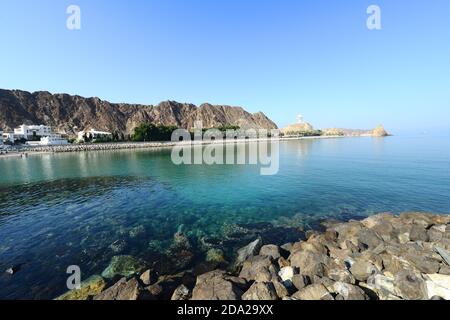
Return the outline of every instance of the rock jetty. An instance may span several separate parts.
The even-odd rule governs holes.
[[[130,300],[144,299],[151,300],[171,299],[176,300],[427,300],[450,299],[450,216],[411,212],[398,215],[383,213],[369,217],[361,221],[351,220],[347,222],[328,221],[323,223],[324,231],[308,231],[306,239],[280,246],[263,243],[259,237],[236,253],[235,261],[225,270],[214,270],[198,275],[191,269],[175,275],[155,275],[152,270],[125,276],[106,289],[101,277],[96,276],[82,288],[82,293],[70,292],[63,295],[63,299]]]

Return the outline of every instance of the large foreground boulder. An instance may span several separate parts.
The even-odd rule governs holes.
[[[269,282],[255,282],[249,289],[249,290],[242,295],[242,300],[277,300],[278,298],[276,290],[273,284]]]
[[[300,290],[293,295],[292,298],[299,300],[334,300],[330,293],[324,285],[319,283],[320,284],[316,284],[310,285]]]
[[[243,264],[244,262],[245,261],[251,257],[258,255],[259,252],[262,246],[262,240],[259,238],[257,239],[246,246],[238,250],[237,257],[235,261],[235,266],[239,266]]]
[[[137,300],[139,296],[139,293],[141,289],[137,280],[137,279],[133,278],[128,281],[127,282],[126,278],[123,278],[116,283],[116,284],[94,297],[94,300]]]
[[[197,281],[192,294],[192,300],[238,300],[242,297],[243,291],[246,285],[246,280],[232,276],[221,270],[215,270],[202,275],[198,276]]]
[[[272,262],[272,258],[267,256],[253,256],[244,262],[239,277],[249,281],[253,280],[263,282],[268,282],[278,277],[278,269]]]

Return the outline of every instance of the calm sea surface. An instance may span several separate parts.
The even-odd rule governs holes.
[[[193,265],[204,258],[205,241],[226,247],[238,246],[249,239],[237,236],[236,230],[246,230],[282,227],[312,228],[318,220],[329,218],[346,219],[387,211],[397,213],[414,210],[450,213],[450,138],[428,137],[390,137],[386,138],[353,138],[293,141],[280,142],[280,170],[276,176],[260,176],[258,166],[241,165],[199,166],[176,166],[171,162],[169,150],[76,153],[0,159],[0,298],[25,298],[44,299],[53,298],[65,291],[66,269],[68,265],[80,265],[83,279],[94,274],[100,274],[113,256],[119,253],[140,257],[151,263],[157,263],[172,242],[175,233],[180,230],[190,238],[196,258]],[[20,269],[13,277],[2,272],[14,264]],[[123,245],[114,251],[111,245],[118,241]],[[273,242],[290,240],[279,236]],[[279,235],[275,228],[271,235]]]

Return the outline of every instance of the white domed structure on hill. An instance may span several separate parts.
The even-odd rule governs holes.
[[[307,133],[315,131],[312,125],[304,121],[304,117],[302,115],[298,115],[300,116],[297,116],[297,123],[289,125],[280,131],[286,136],[287,135],[295,135]]]

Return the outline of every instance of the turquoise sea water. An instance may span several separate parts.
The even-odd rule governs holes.
[[[68,265],[80,265],[83,279],[93,274],[100,274],[117,252],[110,245],[119,240],[123,245],[119,254],[128,254],[143,258],[150,264],[160,263],[176,232],[181,230],[190,238],[195,256],[190,266],[194,266],[204,260],[204,254],[209,245],[223,248],[227,254],[232,248],[243,244],[260,231],[273,242],[282,242],[298,236],[293,228],[309,229],[325,218],[347,219],[387,211],[398,213],[408,210],[429,211],[440,213],[450,213],[450,137],[417,137],[355,138],[291,141],[280,142],[280,170],[276,176],[260,176],[258,166],[241,165],[193,166],[175,166],[170,159],[170,150],[113,151],[30,156],[26,158],[12,158],[0,159],[0,272],[13,265],[21,266],[15,275],[0,274],[0,299],[26,298],[43,299],[53,298],[65,291],[66,269]]]

